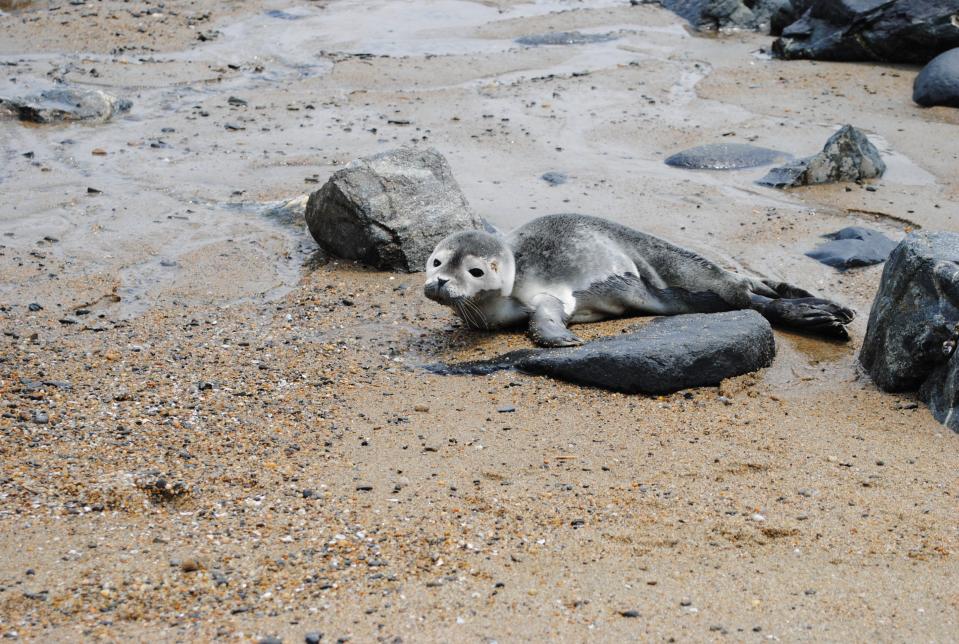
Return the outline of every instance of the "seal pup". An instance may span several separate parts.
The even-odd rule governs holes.
[[[533,342],[544,347],[574,346],[583,343],[567,325],[641,314],[666,315],[755,309],[772,323],[847,340],[846,326],[856,316],[852,310],[786,283],[754,278],[728,271],[701,256],[656,237],[600,218],[577,214],[557,214],[535,219],[502,238],[482,231],[457,232],[441,240],[427,261],[425,297],[451,307],[470,328],[488,330],[528,325]]]

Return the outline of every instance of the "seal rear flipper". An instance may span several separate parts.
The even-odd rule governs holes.
[[[532,340],[538,345],[544,347],[561,347],[578,346],[584,342],[568,329],[565,322],[566,318],[562,302],[554,296],[542,295],[535,298],[535,308],[530,317],[529,333]]]
[[[774,324],[803,330],[825,336],[843,339],[849,339],[849,334],[846,326],[855,318],[855,311],[824,299],[812,297],[772,299],[754,295],[751,299],[752,307]]]

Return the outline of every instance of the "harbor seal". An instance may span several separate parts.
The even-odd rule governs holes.
[[[502,238],[482,231],[457,232],[441,240],[427,261],[425,297],[452,308],[470,328],[488,330],[508,328],[528,324],[530,336],[537,345],[548,347],[575,346],[583,342],[568,329],[568,325],[630,315],[667,315],[754,309],[773,323],[846,340],[846,326],[856,316],[852,310],[786,283],[744,276],[724,269],[697,254],[645,233],[597,217],[575,214],[557,214],[535,219]]]

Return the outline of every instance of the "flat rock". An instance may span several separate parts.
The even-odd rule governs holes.
[[[879,152],[862,132],[850,125],[846,125],[828,139],[823,151],[811,157],[795,161],[773,169],[764,177],[758,181],[759,184],[779,188],[784,188],[843,181],[857,181],[879,177],[885,172],[886,167],[880,156]]]
[[[889,255],[896,246],[896,242],[877,231],[862,227],[852,226],[823,236],[831,241],[818,245],[814,250],[805,253],[810,257],[835,268],[844,269],[872,265],[886,261]]]
[[[129,111],[133,105],[131,101],[119,98],[98,90],[85,90],[61,87],[46,90],[24,97],[0,97],[0,118],[12,118],[22,121],[45,124],[72,121],[104,122],[117,114]]]
[[[766,165],[784,161],[790,157],[787,153],[746,144],[732,143],[721,143],[704,145],[688,149],[668,157],[665,161],[666,165],[690,169],[700,169],[723,170],[748,168]]]
[[[951,338],[959,318],[959,233],[921,231],[912,233],[896,246],[885,265],[878,291],[872,306],[859,361],[876,384],[883,390],[896,392],[916,390],[929,378],[930,374],[949,360],[942,345]]]
[[[511,352],[490,360],[430,368],[436,373],[485,375],[499,370],[512,369],[531,374],[543,375],[578,384],[627,393],[664,394],[693,387],[718,385],[723,379],[755,371],[770,365],[775,354],[775,342],[770,324],[755,311],[746,310],[707,314],[692,314],[658,318],[625,334],[598,339],[578,347],[559,349],[532,349]]]
[[[574,45],[613,41],[618,38],[615,34],[587,34],[576,31],[570,32],[550,32],[542,34],[530,35],[519,37],[514,41],[519,44],[530,46],[556,45]]]
[[[936,57],[921,71],[914,82],[913,99],[917,104],[924,106],[938,106],[959,107],[959,48],[955,48]]]
[[[426,261],[438,242],[450,233],[471,229],[484,229],[484,222],[472,212],[444,157],[437,150],[406,147],[355,160],[337,172],[317,191],[311,194],[306,205],[305,218],[312,236],[326,252],[338,257],[359,260],[378,269],[412,272],[422,271]]]
[[[781,37],[774,42],[773,51],[777,56],[788,59],[810,59],[844,61],[876,61],[924,64],[943,52],[959,46],[959,32],[956,16],[959,11],[959,0],[815,0],[802,18],[783,29]]]

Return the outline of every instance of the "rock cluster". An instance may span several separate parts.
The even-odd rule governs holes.
[[[959,29],[956,25],[956,16],[959,11],[959,0],[815,0],[800,19],[782,30],[782,36],[772,44],[774,53],[783,58],[846,61],[876,61],[924,64],[941,53],[959,46]]]

